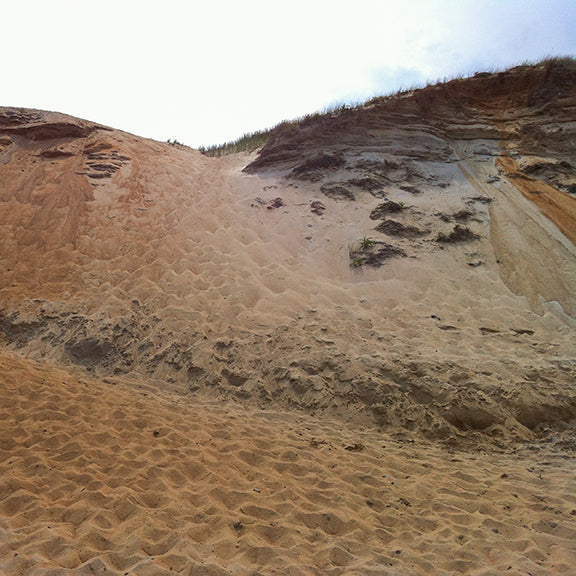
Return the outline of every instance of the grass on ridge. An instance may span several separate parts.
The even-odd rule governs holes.
[[[233,141],[207,147],[200,147],[199,151],[207,155],[216,157],[241,152],[253,152],[266,144],[273,133],[280,130],[304,126],[309,122],[326,115],[338,115],[348,110],[366,108],[390,100],[405,97],[418,90],[424,90],[446,84],[451,81],[477,77],[478,78],[486,77],[503,72],[554,65],[576,70],[576,58],[571,56],[554,56],[535,62],[526,61],[506,69],[493,69],[481,72],[477,72],[469,76],[463,74],[433,82],[429,81],[425,86],[413,86],[409,88],[402,88],[390,94],[373,97],[362,103],[351,104],[347,103],[339,104],[324,109],[289,121],[284,121],[269,129],[248,133]]]
[[[338,114],[345,110],[352,109],[361,105],[338,104],[292,120],[282,122],[269,129],[247,133],[235,140],[219,145],[215,145],[207,147],[200,147],[199,151],[207,155],[216,157],[241,152],[252,152],[265,145],[268,141],[272,133],[283,129],[287,129],[303,125],[307,122],[329,114]]]
[[[200,147],[199,151],[207,155],[216,157],[239,152],[252,152],[266,144],[272,132],[273,128],[272,129],[248,133],[235,140],[219,145],[215,145],[207,147]]]

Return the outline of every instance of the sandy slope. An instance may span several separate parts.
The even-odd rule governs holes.
[[[575,443],[576,249],[573,243],[576,85],[565,71],[521,70],[458,82],[280,129],[259,154],[211,158],[183,146],[159,143],[57,113],[0,108],[0,573],[13,574],[277,574],[569,574],[574,572]]]
[[[566,456],[543,446],[521,447],[506,454],[480,451],[456,452],[420,442],[399,444],[388,436],[319,418],[247,410],[238,406],[186,402],[178,395],[157,394],[122,379],[102,381],[76,376],[47,364],[37,365],[5,352],[0,362],[0,432],[4,441],[0,453],[0,572],[4,574],[48,575],[65,574],[91,575],[246,574],[372,575],[489,574],[531,575],[573,574],[576,557],[574,519],[576,499],[573,464]]]
[[[462,153],[463,160],[447,162],[422,130],[422,136],[396,134],[393,151],[382,147],[378,162],[396,166],[375,194],[346,183],[359,172],[354,166],[375,157],[361,146],[347,148],[348,165],[328,172],[321,183],[282,177],[282,173],[248,174],[242,171],[251,158],[241,156],[211,160],[192,150],[144,140],[116,131],[95,129],[87,137],[34,140],[17,137],[3,153],[0,186],[3,196],[1,251],[5,270],[1,280],[2,315],[0,322],[6,344],[34,357],[76,363],[103,375],[135,372],[161,378],[165,386],[216,397],[235,397],[265,406],[295,407],[332,412],[398,432],[416,429],[433,438],[457,437],[462,431],[487,430],[495,437],[525,437],[537,428],[564,426],[575,414],[573,350],[576,346],[573,318],[576,249],[532,203],[502,179],[491,156],[479,163]],[[363,236],[403,251],[380,267],[350,265]],[[326,181],[350,188],[355,201],[328,197],[321,188]],[[469,242],[443,243],[436,239],[462,226],[476,235]],[[390,202],[401,203],[401,212],[374,219],[373,212]],[[374,229],[388,220],[403,228],[391,234]],[[554,387],[532,385],[534,381],[554,381]]]

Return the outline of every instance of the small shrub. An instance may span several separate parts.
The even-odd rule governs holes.
[[[362,266],[366,264],[373,267],[380,267],[389,259],[395,257],[406,256],[405,252],[399,248],[380,241],[377,241],[365,236],[364,238],[357,243],[356,248],[350,247],[349,252],[350,262],[350,266],[354,268]]]
[[[363,250],[367,250],[374,246],[375,245],[375,241],[371,238],[364,236],[362,240],[360,242],[360,249]]]
[[[350,266],[354,268],[361,267],[363,264],[363,259],[361,258],[356,257],[351,260]]]

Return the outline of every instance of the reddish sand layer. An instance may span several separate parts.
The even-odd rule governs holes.
[[[497,162],[498,166],[502,167],[511,181],[522,193],[527,198],[536,204],[541,211],[555,224],[572,243],[576,245],[576,198],[550,185],[535,178],[530,177],[520,171],[517,163],[511,157],[501,156]]]

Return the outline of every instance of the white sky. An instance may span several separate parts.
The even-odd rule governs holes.
[[[175,139],[193,147],[223,142],[339,102],[352,102],[445,77],[508,66],[553,55],[576,55],[576,0],[356,0],[352,2],[321,0],[167,0],[161,1],[1,0],[0,12],[2,56],[0,105],[59,111],[157,140]]]

